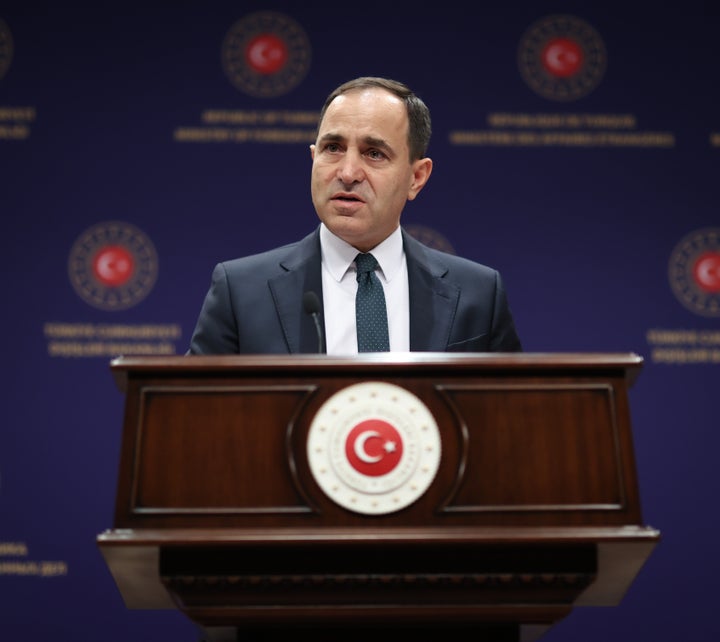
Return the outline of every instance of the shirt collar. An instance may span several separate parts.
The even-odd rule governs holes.
[[[358,250],[331,232],[322,222],[320,228],[320,238],[323,263],[335,281],[340,282],[346,273],[353,265]],[[400,272],[404,255],[401,229],[399,225],[395,232],[370,251],[378,262],[383,278],[389,283]]]

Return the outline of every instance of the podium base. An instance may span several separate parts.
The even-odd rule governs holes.
[[[438,642],[442,640],[450,640],[454,636],[461,636],[474,642],[532,642],[540,638],[550,627],[544,626],[519,626],[515,624],[471,625],[456,625],[446,623],[440,624],[417,626],[389,625],[377,626],[337,625],[322,627],[297,625],[290,627],[208,627],[203,630],[202,642],[286,642],[309,639],[317,642],[392,642],[403,640],[411,640],[415,642]]]

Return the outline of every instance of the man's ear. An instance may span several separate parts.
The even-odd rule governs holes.
[[[310,148],[311,158],[312,159],[314,160],[315,148],[315,144],[312,144],[308,147]]]
[[[413,163],[413,175],[412,180],[408,194],[408,200],[414,200],[417,195],[426,184],[432,172],[433,163],[431,159],[426,157],[418,160]]]

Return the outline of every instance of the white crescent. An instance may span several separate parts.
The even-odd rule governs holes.
[[[698,273],[700,280],[704,283],[715,287],[720,281],[720,267],[713,259],[707,258],[698,263]]]
[[[365,449],[365,445],[367,440],[373,437],[380,437],[381,435],[376,431],[372,430],[367,430],[359,434],[354,444],[354,451],[356,456],[362,461],[369,464],[379,462],[382,458],[382,456],[370,456]]]
[[[560,45],[553,45],[548,49],[547,54],[548,60],[551,67],[557,69],[563,69],[570,65],[577,64],[577,57],[574,52],[567,51]]]
[[[125,267],[125,261],[121,260],[119,261],[110,254],[108,253],[100,256],[97,263],[97,272],[104,278],[112,278],[119,270],[123,270]]]
[[[272,59],[272,47],[269,43],[263,42],[259,42],[250,48],[249,55],[250,58],[253,63],[259,66],[263,66]]]

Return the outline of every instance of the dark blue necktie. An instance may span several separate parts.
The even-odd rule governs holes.
[[[383,287],[375,273],[375,269],[378,265],[377,261],[372,254],[358,254],[356,258],[357,279],[358,285],[356,297],[356,316],[358,352],[376,352],[389,351],[389,346],[387,314]]]

